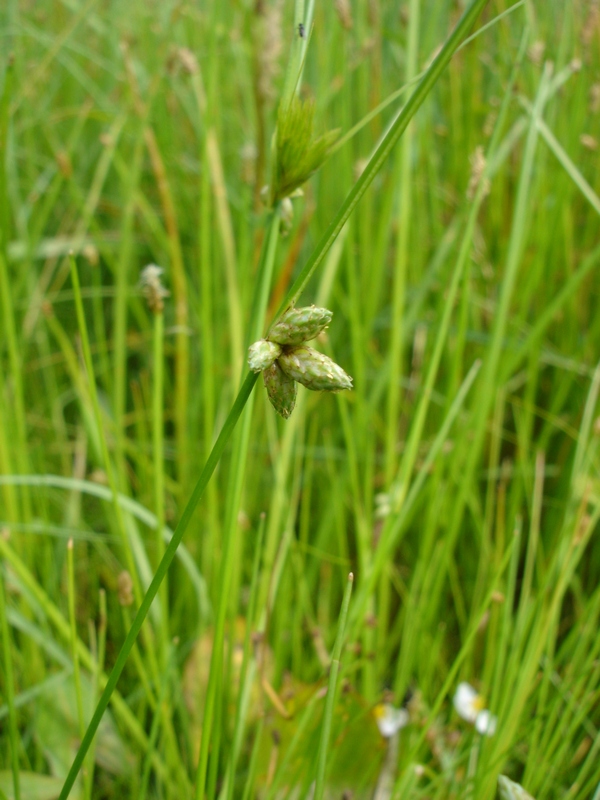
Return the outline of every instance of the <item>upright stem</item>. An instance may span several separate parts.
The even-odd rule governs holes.
[[[5,688],[9,717],[9,736],[11,755],[11,762],[13,781],[13,791],[15,800],[20,800],[19,759],[19,737],[14,699],[14,681],[12,655],[12,647],[7,617],[4,578],[4,573],[0,569],[0,622],[2,647],[4,656],[3,662],[5,677]]]
[[[156,550],[156,564],[160,563],[165,551],[163,534],[165,522],[164,491],[164,410],[163,403],[164,381],[164,355],[163,351],[164,337],[164,316],[161,308],[154,313],[153,342],[152,428],[153,442],[154,488],[155,509],[157,520],[155,544]],[[161,605],[161,627],[163,650],[163,658],[166,657],[166,646],[168,639],[168,580],[166,576],[160,593]]]
[[[253,404],[254,399],[250,398],[239,435],[236,439],[232,459],[232,475],[229,485],[227,499],[227,517],[223,537],[223,547],[221,559],[221,575],[219,583],[219,602],[214,634],[208,685],[203,718],[201,746],[196,781],[196,800],[204,800],[209,751],[218,691],[218,678],[222,671],[223,650],[225,627],[234,567],[233,548],[237,525],[237,517],[242,491],[248,452]],[[260,261],[258,282],[254,300],[249,339],[250,343],[260,337],[263,331],[279,232],[280,217],[277,211],[272,216]],[[217,758],[216,746],[211,757]]]
[[[342,647],[344,640],[348,612],[354,577],[351,572],[348,576],[341,609],[338,631],[332,656],[327,694],[320,741],[314,800],[322,800],[325,787],[325,773],[330,735],[333,715]]]
[[[392,314],[390,348],[390,374],[387,404],[387,415],[385,461],[385,479],[388,486],[393,477],[398,459],[397,451],[400,401],[400,376],[402,372],[402,350],[404,342],[404,312],[411,226],[412,164],[413,138],[414,124],[407,128],[398,152],[396,176],[398,183],[398,232],[395,264],[392,287]],[[417,71],[417,60],[420,0],[410,0],[409,17],[405,82],[410,83]]]

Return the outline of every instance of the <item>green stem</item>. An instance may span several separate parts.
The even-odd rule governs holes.
[[[396,377],[402,374],[402,355],[405,333],[404,311],[407,277],[410,254],[409,248],[412,223],[411,215],[413,187],[412,174],[414,125],[408,127],[397,155],[396,178],[399,186],[398,197],[398,232],[392,290],[392,319],[389,348],[389,369],[390,379],[388,389],[384,471],[386,483],[390,483],[396,469],[398,458],[398,433],[401,397],[400,382]],[[409,10],[408,44],[407,49],[406,79],[409,83],[417,73],[418,38],[420,15],[420,0],[411,0]]]
[[[196,800],[204,800],[209,751],[212,742],[213,746],[212,758],[218,758],[218,745],[211,741],[211,736],[218,693],[218,678],[221,673],[226,619],[235,562],[234,553],[234,540],[237,529],[237,515],[240,503],[249,445],[252,410],[252,401],[244,416],[240,433],[235,442],[232,458],[232,476],[229,483],[227,498],[227,517],[223,537],[223,549],[221,557],[221,575],[219,583],[219,597],[206,699],[204,710],[201,745],[196,780]],[[277,209],[271,219],[261,258],[257,288],[253,305],[252,319],[249,341],[259,339],[263,329],[279,231],[280,218]]]
[[[164,359],[163,355],[164,335],[164,317],[161,310],[154,314],[153,339],[153,368],[154,372],[152,406],[154,484],[155,506],[157,520],[155,545],[156,549],[156,560],[159,564],[165,551],[163,534],[165,522],[164,491],[164,412],[163,403],[164,381]],[[168,633],[168,585],[166,577],[160,592],[161,608],[161,635],[163,654],[163,659],[167,651]]]
[[[68,591],[68,603],[73,665],[73,669],[77,714],[80,736],[83,736],[85,728],[81,683],[80,668],[77,646],[77,635],[75,605],[75,590],[74,561],[73,538],[68,540],[67,549]]]
[[[325,773],[329,741],[330,737],[341,654],[344,639],[349,605],[354,577],[351,572],[348,576],[341,608],[339,626],[332,656],[327,694],[320,740],[316,782],[313,800],[323,800],[325,784]]]
[[[70,255],[71,274],[78,325],[81,340],[84,362],[88,380],[88,386],[101,455],[112,495],[114,512],[116,517],[118,530],[121,537],[127,568],[131,575],[134,587],[134,594],[137,602],[141,602],[141,589],[137,570],[128,538],[122,510],[118,502],[117,484],[105,436],[103,434],[104,427],[97,390],[93,363],[77,268],[74,257]]]
[[[6,697],[9,714],[9,735],[13,781],[14,800],[20,800],[19,761],[19,737],[14,699],[14,681],[12,655],[12,648],[6,611],[6,603],[4,581],[4,575],[0,571],[0,620],[4,657],[5,687]]]

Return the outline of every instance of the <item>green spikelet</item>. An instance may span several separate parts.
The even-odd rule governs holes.
[[[281,353],[281,347],[274,342],[262,339],[254,343],[249,347],[248,354],[248,363],[251,370],[255,372],[260,372],[272,366]]]
[[[352,379],[339,365],[323,354],[307,346],[301,346],[292,349],[283,351],[277,362],[288,377],[301,383],[309,389],[317,391],[338,391],[352,388]]]
[[[280,345],[299,345],[316,337],[330,322],[332,318],[332,312],[324,308],[319,308],[314,306],[288,309],[268,333],[267,339]]]
[[[284,419],[288,419],[294,409],[297,392],[297,386],[294,380],[284,373],[276,361],[268,368],[263,371],[263,378],[270,402],[274,408]]]
[[[314,103],[300,100],[295,97],[292,101],[279,109],[274,145],[273,178],[271,184],[271,200],[272,204],[290,195],[307,180],[324,162],[332,145],[338,137],[338,131],[330,131],[318,137],[313,137]]]

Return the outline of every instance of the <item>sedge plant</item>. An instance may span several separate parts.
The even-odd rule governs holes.
[[[427,96],[462,40],[468,32],[485,4],[485,0],[474,0],[458,22],[453,32],[392,125],[311,256],[290,289],[274,321],[276,323],[284,310],[295,303],[386,158]],[[258,376],[251,372],[245,378],[235,401],[154,576],[143,598],[88,727],[60,795],[60,800],[65,800],[72,786],[145,618],[172,561],[194,510],[249,399]],[[214,685],[220,664],[219,653],[224,633],[226,604],[223,598],[215,638],[211,673],[212,681],[208,688],[204,732],[196,782],[197,797],[203,797],[210,732],[212,724]],[[266,309],[274,259],[273,249],[278,233],[278,217],[275,211],[267,237],[253,317],[255,328],[250,340],[259,339]],[[223,557],[224,575],[221,585],[225,598],[229,585],[228,577],[231,534],[226,535]],[[241,443],[248,438],[242,432]]]

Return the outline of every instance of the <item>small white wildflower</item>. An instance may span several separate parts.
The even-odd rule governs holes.
[[[375,716],[378,727],[381,734],[384,738],[390,738],[407,725],[409,721],[409,715],[407,710],[403,708],[396,708],[388,703],[377,705],[375,711]]]
[[[482,709],[477,716],[475,722],[475,729],[482,735],[494,736],[497,726],[497,719],[488,709]]]
[[[453,699],[454,707],[460,717],[474,725],[478,713],[482,710],[482,702],[480,696],[474,688],[468,682],[461,682],[457,688]]]
[[[482,707],[484,702],[482,697],[468,682],[461,682],[457,688],[453,700],[455,709],[461,718],[474,725],[479,734],[491,736],[495,733],[497,725],[497,718],[488,710]]]

